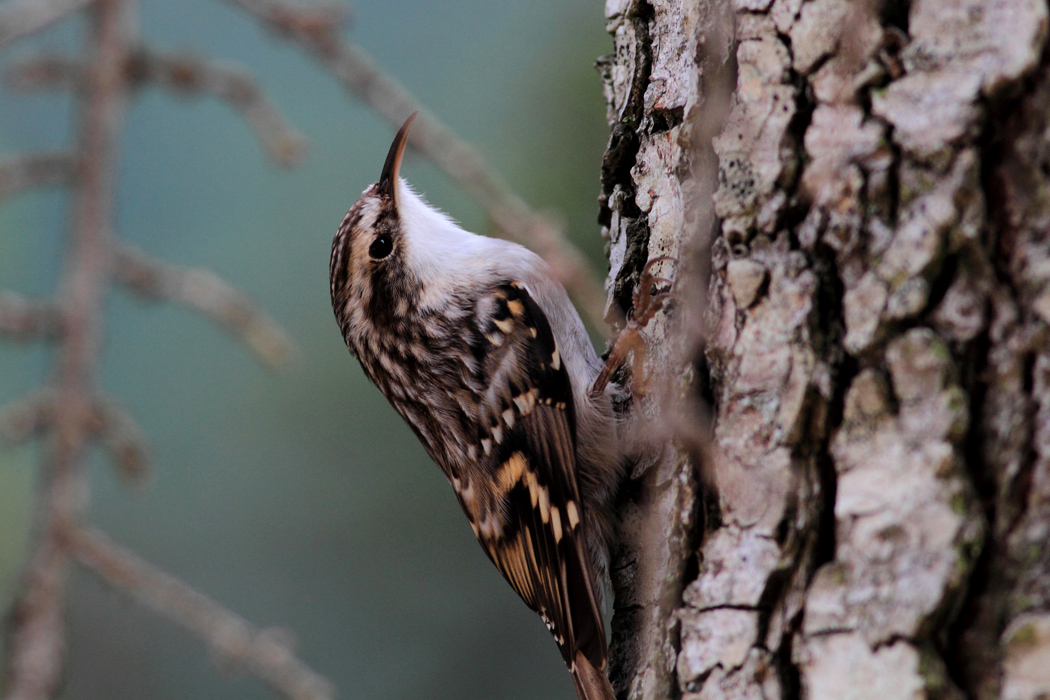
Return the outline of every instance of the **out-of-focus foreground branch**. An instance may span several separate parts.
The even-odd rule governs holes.
[[[58,693],[64,670],[66,638],[63,610],[71,560],[77,562],[202,637],[221,657],[238,662],[283,695],[300,700],[333,698],[332,686],[297,659],[280,635],[254,631],[243,619],[96,533],[86,522],[89,486],[83,457],[90,442],[100,441],[121,474],[132,478],[144,472],[149,458],[145,438],[132,419],[113,399],[101,398],[95,383],[104,332],[104,299],[115,282],[149,297],[176,300],[218,321],[271,365],[280,365],[290,355],[290,343],[273,321],[215,275],[200,270],[180,270],[118,245],[113,214],[119,142],[127,100],[138,86],[152,82],[188,94],[213,95],[229,102],[244,115],[276,162],[290,165],[301,151],[301,143],[246,75],[199,61],[153,53],[135,41],[133,0],[21,0],[0,8],[0,44],[41,30],[84,7],[89,15],[88,44],[82,59],[46,58],[21,63],[8,76],[15,88],[76,88],[77,144],[72,154],[24,154],[0,162],[0,199],[43,186],[67,185],[73,192],[66,258],[55,300],[29,300],[9,292],[0,292],[0,337],[22,341],[45,340],[57,344],[50,386],[11,404],[0,413],[0,437],[13,444],[37,437],[47,437],[35,524],[21,590],[9,618],[2,690],[7,700],[44,700]]]
[[[89,529],[71,531],[68,542],[73,557],[116,588],[128,593],[141,603],[181,625],[204,640],[220,662],[248,669],[276,691],[293,700],[309,700],[333,696],[333,690],[328,681],[307,666],[294,655],[290,633],[280,629],[258,629],[217,602],[140,558],[131,551],[112,542],[103,533]]]
[[[12,0],[0,8],[0,48],[16,39],[39,32],[90,4],[91,0]]]

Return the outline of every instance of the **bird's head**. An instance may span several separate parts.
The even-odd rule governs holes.
[[[417,114],[411,115],[398,132],[390,148],[379,181],[369,186],[346,214],[333,240],[330,264],[330,290],[335,315],[348,345],[356,354],[363,336],[374,333],[385,336],[397,333],[400,322],[409,321],[413,315],[435,310],[447,314],[459,299],[496,278],[513,278],[522,269],[542,265],[538,257],[519,245],[469,233],[413,191],[399,175],[411,125]]]
[[[370,324],[371,317],[395,311],[389,305],[409,301],[406,297],[418,284],[412,277],[406,258],[405,222],[401,210],[403,194],[408,188],[401,183],[399,173],[411,125],[417,114],[413,113],[399,130],[389,150],[379,181],[369,186],[347,213],[337,231],[333,241],[330,262],[330,290],[334,312],[345,337],[349,343],[351,331]]]

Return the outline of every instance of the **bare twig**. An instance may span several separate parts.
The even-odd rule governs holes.
[[[141,47],[133,54],[128,67],[129,79],[132,87],[152,83],[182,95],[208,95],[224,100],[243,115],[274,161],[283,166],[293,166],[301,162],[306,152],[306,140],[292,129],[267,99],[258,85],[246,74],[234,68],[214,64],[200,57],[165,54]]]
[[[85,417],[85,429],[89,432],[98,435],[112,456],[120,475],[135,479],[145,473],[149,464],[149,451],[144,434],[127,412],[113,399],[102,397],[94,400],[90,411]],[[49,388],[33,392],[14,401],[0,409],[0,442],[16,446],[40,435],[54,426],[56,413],[56,392]]]
[[[113,399],[104,397],[96,400],[94,407],[94,424],[90,426],[101,438],[103,444],[110,454],[115,466],[122,477],[129,479],[138,479],[147,473],[150,463],[150,452],[145,435],[128,412]]]
[[[76,87],[83,80],[84,66],[78,61],[61,55],[31,56],[14,62],[4,71],[4,78],[9,87],[16,90],[30,91],[40,89],[70,89]]]
[[[72,182],[75,172],[75,159],[67,153],[34,153],[10,158],[0,162],[0,201],[26,190],[54,185],[66,185]]]
[[[89,5],[94,0],[9,0],[0,9],[0,48],[14,40],[40,31]]]
[[[56,694],[62,679],[66,637],[63,611],[69,559],[61,536],[83,519],[87,499],[86,476],[82,462],[103,330],[102,313],[110,260],[116,165],[116,142],[124,114],[125,94],[122,76],[128,49],[128,3],[120,0],[94,0],[88,38],[90,69],[79,97],[78,170],[67,256],[60,284],[59,301],[66,324],[56,354],[53,384],[55,388],[54,439],[49,443],[29,560],[20,596],[15,604],[9,626],[5,675],[6,700],[46,700]]]
[[[242,115],[262,143],[269,156],[279,165],[290,167],[300,164],[307,151],[305,139],[292,129],[250,76],[235,68],[219,65],[195,56],[163,53],[141,46],[130,53],[125,67],[128,87],[132,89],[155,85],[182,96],[211,96],[225,101]],[[66,57],[49,55],[27,58],[15,63],[5,71],[6,82],[13,88],[22,90],[65,89],[76,87],[83,80],[84,68],[80,62]]]
[[[281,630],[255,628],[246,620],[218,603],[113,542],[101,532],[93,529],[74,529],[68,533],[67,542],[73,557],[119,590],[128,592],[138,601],[198,636],[206,642],[220,660],[243,667],[260,678],[277,692],[296,700],[313,700],[333,698],[334,692],[330,683],[296,657],[287,633]]]
[[[0,163],[0,199],[32,187],[64,183],[74,186],[73,219],[57,305],[31,301],[0,292],[0,334],[18,339],[53,338],[59,341],[52,387],[21,399],[0,412],[0,436],[16,444],[48,430],[55,436],[48,443],[34,533],[22,589],[9,618],[2,692],[7,700],[47,700],[57,693],[63,673],[66,635],[62,612],[70,557],[74,556],[109,581],[203,636],[222,658],[240,663],[287,697],[305,700],[333,697],[331,686],[294,656],[285,637],[274,631],[257,631],[218,604],[83,527],[88,490],[83,464],[84,448],[91,437],[99,437],[123,475],[136,476],[145,471],[149,455],[144,436],[126,412],[111,399],[99,397],[94,385],[103,330],[102,304],[107,287],[115,278],[143,296],[173,299],[204,313],[232,331],[268,363],[278,365],[289,356],[290,346],[282,331],[244,297],[209,272],[168,266],[116,245],[113,228],[116,146],[128,95],[136,88],[151,82],[185,94],[217,95],[242,112],[275,159],[289,165],[302,154],[302,141],[284,122],[246,75],[190,58],[169,56],[133,48],[133,0],[92,0],[87,58],[39,57],[23,61],[7,73],[9,82],[21,89],[77,88],[80,137],[75,154],[31,154]],[[86,0],[25,0],[0,7],[0,44],[37,30],[90,3]]]
[[[193,268],[181,268],[155,260],[140,252],[126,247],[119,247],[115,252],[114,273],[119,281],[132,291],[150,300],[167,299],[182,304],[203,314],[239,338],[264,362],[273,367],[280,367],[290,359],[292,352],[291,342],[273,319],[259,309],[242,293],[234,289],[210,271]]]
[[[286,35],[314,35],[321,41],[324,37],[343,28],[349,18],[349,8],[346,4],[318,2],[309,5],[292,3],[282,0],[231,0],[236,4],[268,24],[274,29]]]
[[[27,299],[11,292],[0,291],[0,336],[17,341],[26,341],[40,339],[52,339],[58,336],[62,330],[61,314],[53,303]]]
[[[44,389],[32,393],[16,400],[0,409],[0,441],[12,446],[17,446],[42,433],[54,425],[55,413],[55,394],[52,390]]]
[[[297,43],[310,53],[352,93],[369,104],[392,125],[399,126],[410,113],[419,110],[410,137],[410,144],[444,170],[479,203],[502,234],[533,249],[551,264],[557,277],[570,292],[596,328],[604,328],[605,295],[581,252],[565,238],[560,228],[551,221],[535,212],[500,179],[490,171],[475,150],[428,112],[398,83],[375,66],[364,52],[341,37],[338,23],[311,21],[317,11],[304,10],[282,0],[228,0],[264,22],[271,30]]]

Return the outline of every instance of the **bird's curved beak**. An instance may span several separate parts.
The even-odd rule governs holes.
[[[418,110],[409,116],[396,135],[388,153],[379,182],[379,192],[390,197],[396,211],[398,203],[396,194],[400,168],[412,123],[418,114]]]

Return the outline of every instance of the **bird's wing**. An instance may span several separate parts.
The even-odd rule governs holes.
[[[523,600],[543,618],[571,669],[577,650],[582,650],[598,668],[603,668],[607,655],[605,637],[583,530],[583,512],[576,479],[574,405],[570,378],[545,314],[521,284],[512,281],[495,288],[476,305],[474,350],[481,384],[487,388],[478,406],[477,472],[492,487],[483,491],[458,479],[452,482],[484,550]]]

